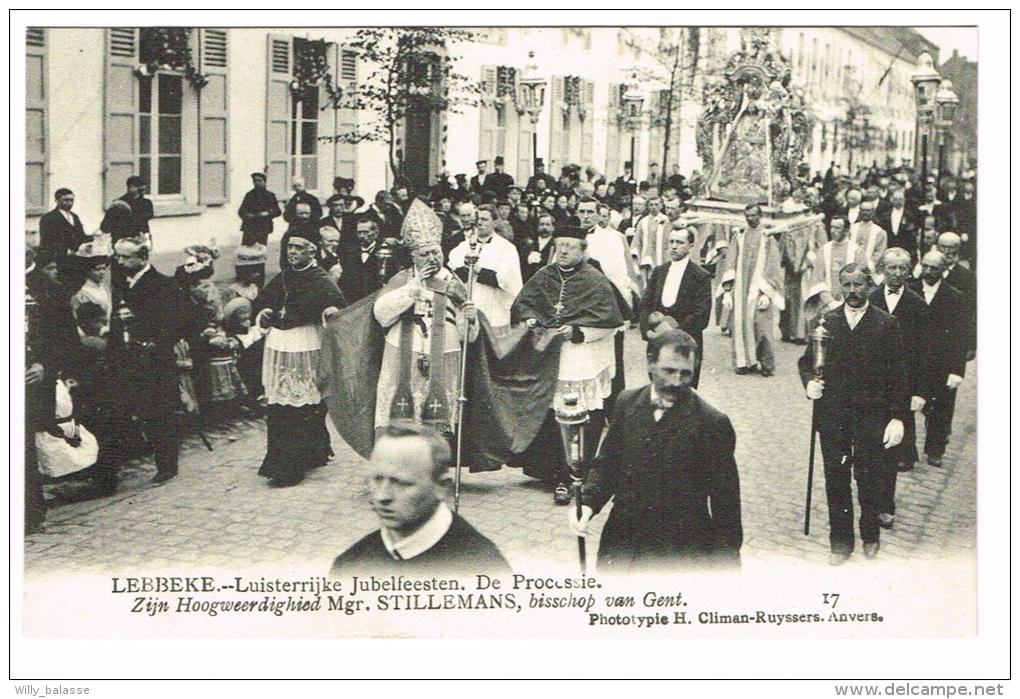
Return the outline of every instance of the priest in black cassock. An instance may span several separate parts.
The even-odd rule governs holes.
[[[553,330],[552,341],[560,343],[559,372],[550,412],[538,435],[529,447],[508,464],[523,466],[526,474],[556,484],[554,499],[557,504],[569,503],[568,475],[555,413],[565,408],[564,396],[575,394],[590,416],[585,442],[593,448],[597,445],[604,423],[603,404],[610,395],[616,370],[614,338],[615,331],[626,323],[612,284],[606,276],[585,261],[587,230],[578,227],[564,226],[556,230],[554,263],[537,271],[525,285],[511,308],[511,324],[524,322],[538,334]]]
[[[289,487],[301,482],[309,470],[325,465],[332,454],[329,435],[325,424],[326,408],[320,388],[323,382],[318,375],[323,326],[346,305],[344,297],[327,272],[316,264],[315,254],[321,242],[317,228],[312,226],[293,233],[287,244],[288,266],[269,282],[255,301],[256,322],[262,327],[270,329],[265,341],[262,377],[267,399],[267,452],[258,474],[270,479],[273,487]]]
[[[371,505],[381,527],[350,547],[335,560],[329,576],[335,579],[349,576],[386,575],[425,576],[446,575],[508,575],[512,571],[496,546],[446,504],[450,483],[451,450],[446,439],[435,430],[410,420],[398,420],[380,429],[372,456],[366,467],[367,489]]]

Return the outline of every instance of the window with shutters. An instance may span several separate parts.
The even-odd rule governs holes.
[[[184,35],[194,68],[208,79],[198,87],[187,78],[184,67],[153,66],[152,53],[162,40],[158,32],[149,28],[114,27],[107,29],[107,51],[104,93],[104,182],[103,199],[106,205],[122,194],[127,176],[138,175],[145,180],[155,204],[157,216],[188,212],[193,204],[220,205],[228,199],[227,127],[228,117],[226,75],[228,41],[226,30],[190,29]]]
[[[27,28],[26,33],[26,210],[29,214],[42,212],[47,208],[48,200],[47,174],[49,146],[47,122],[48,108],[47,61],[46,30],[39,28]]]
[[[183,125],[184,76],[159,71],[155,76],[138,77],[138,174],[149,184],[153,195],[157,197],[182,196]]]

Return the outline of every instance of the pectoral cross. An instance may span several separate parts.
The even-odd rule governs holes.
[[[556,316],[560,315],[565,307],[565,305],[561,300],[552,306],[556,312]]]

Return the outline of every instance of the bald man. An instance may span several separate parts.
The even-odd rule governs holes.
[[[921,396],[920,381],[923,362],[918,342],[926,314],[926,304],[919,295],[907,288],[906,282],[911,276],[911,255],[903,248],[890,248],[884,252],[879,262],[881,271],[884,275],[884,282],[871,293],[869,300],[877,308],[891,314],[899,320],[902,333],[911,399],[911,413],[922,410],[926,401]],[[879,486],[879,524],[884,528],[891,528],[895,520],[895,492],[897,472],[912,470],[918,458],[916,446],[916,420],[912,413],[906,418],[903,443],[889,450],[890,459]]]
[[[925,452],[929,466],[941,467],[944,453],[950,436],[957,389],[965,376],[968,333],[966,311],[962,294],[944,280],[946,258],[940,251],[932,250],[921,259],[922,275],[920,283],[913,288],[924,298],[927,313],[918,336],[919,357],[921,365],[918,390],[925,403],[923,408],[926,426]]]

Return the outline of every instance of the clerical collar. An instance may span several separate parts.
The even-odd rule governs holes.
[[[557,270],[562,274],[568,275],[572,274],[578,270],[580,266],[580,262],[579,264],[571,267],[565,268],[561,265],[557,265]]]
[[[431,517],[408,536],[398,539],[396,534],[385,527],[380,530],[382,541],[391,557],[395,560],[407,560],[423,554],[432,548],[446,535],[453,523],[453,514],[449,508],[444,502],[440,502]]]
[[[316,264],[314,259],[312,259],[307,266],[301,268],[297,268],[291,267],[292,271],[297,272],[304,272],[312,267]]]

